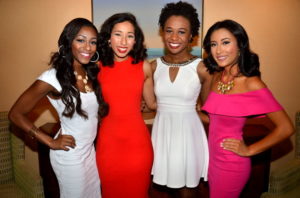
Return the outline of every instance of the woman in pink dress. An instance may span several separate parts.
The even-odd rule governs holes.
[[[210,198],[238,198],[249,177],[251,168],[250,156],[260,153],[286,138],[292,135],[294,130],[291,121],[282,107],[275,99],[270,91],[260,77],[259,64],[259,60],[257,55],[250,51],[248,38],[247,34],[242,26],[234,21],[230,20],[225,20],[216,23],[209,29],[204,39],[204,48],[208,56],[204,59],[204,63],[213,76],[209,95],[202,109],[209,113],[209,150],[210,154],[209,163],[208,178],[210,189]],[[242,129],[248,116],[266,115],[274,123],[275,127],[268,135],[261,140],[250,145],[245,144],[242,137],[243,133]]]

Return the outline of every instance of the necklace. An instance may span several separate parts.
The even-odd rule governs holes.
[[[225,69],[222,73],[221,77],[219,83],[218,81],[217,89],[221,94],[225,94],[225,92],[230,91],[234,86],[234,78],[230,81],[226,83],[223,82],[222,79],[224,75]]]
[[[92,90],[88,84],[87,85],[88,81],[88,77],[86,73],[84,78],[83,79],[82,75],[77,75],[79,74],[75,71],[74,70],[74,75],[75,75],[77,80],[81,80],[84,84],[85,91],[88,92],[92,92]]]
[[[181,67],[187,65],[192,62],[199,57],[196,56],[194,57],[193,57],[189,59],[186,61],[179,63],[170,63],[165,61],[163,57],[160,57],[160,59],[162,62],[163,63],[168,66],[171,67]]]

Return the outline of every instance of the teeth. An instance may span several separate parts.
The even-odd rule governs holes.
[[[179,45],[180,44],[170,43],[170,46],[174,47],[178,47]]]
[[[126,52],[127,48],[125,48],[119,47],[119,49],[118,47],[119,51],[124,52]]]
[[[220,56],[222,57],[217,57],[218,60],[225,60],[227,58],[224,56]]]
[[[86,53],[81,53],[81,55],[88,57],[90,55]]]

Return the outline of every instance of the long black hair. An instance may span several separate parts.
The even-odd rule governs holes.
[[[75,88],[76,83],[76,79],[74,73],[73,66],[74,58],[72,52],[72,43],[79,31],[84,27],[90,27],[95,30],[95,33],[97,33],[97,29],[89,20],[82,18],[75,18],[68,23],[64,28],[59,38],[58,43],[59,50],[52,54],[49,64],[57,70],[56,76],[62,88],[62,91],[56,95],[60,97],[62,101],[65,105],[65,108],[63,112],[63,116],[72,118],[75,111],[81,116],[87,119],[89,117],[86,113],[81,107],[82,102],[81,102],[79,90]],[[83,67],[87,73],[88,77],[92,82],[93,88],[99,104],[99,108],[98,113],[100,117],[104,117],[107,113],[107,105],[104,100],[102,95],[101,88],[97,80],[97,75],[99,71],[98,65],[92,62],[88,62],[90,63],[83,65]],[[92,57],[92,61],[98,57]]]
[[[98,35],[99,38],[98,47],[99,52],[101,61],[103,66],[111,66],[111,68],[114,64],[114,53],[112,49],[109,45],[109,41],[113,27],[117,24],[120,23],[127,21],[131,23],[134,27],[135,41],[133,48],[129,53],[129,54],[133,59],[133,64],[136,64],[143,60],[147,57],[146,50],[144,44],[144,35],[134,15],[130,13],[117,13],[108,18],[102,25],[100,29],[100,33]]]
[[[209,28],[203,42],[203,46],[207,55],[204,59],[204,63],[208,69],[211,74],[215,71],[221,71],[222,69],[218,66],[211,53],[211,36],[214,31],[218,30],[223,28],[227,30],[236,38],[239,50],[238,64],[239,70],[242,74],[248,77],[253,76],[260,76],[259,65],[260,67],[259,59],[258,55],[250,50],[249,39],[247,34],[244,28],[238,23],[232,20],[223,20],[216,23]]]

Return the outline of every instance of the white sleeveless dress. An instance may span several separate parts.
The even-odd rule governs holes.
[[[202,59],[198,58],[187,65],[180,67],[174,83],[171,82],[169,76],[169,66],[165,65],[158,57],[156,70],[154,74],[154,89],[157,100],[158,107],[156,116],[154,120],[152,132],[152,140],[154,152],[154,162],[152,170],[153,180],[154,183],[167,186],[172,188],[191,187],[195,187],[199,184],[200,178],[207,180],[208,161],[209,160],[207,139],[203,125],[196,111],[196,103],[200,92],[201,84],[197,72],[197,66]]]
[[[60,150],[50,150],[50,161],[59,183],[60,193],[60,198],[97,198],[101,197],[100,188],[100,182],[95,157],[94,139],[95,139],[97,133],[98,119],[98,105],[95,93],[94,92],[87,93],[80,93],[82,104],[82,109],[88,114],[88,119],[84,119],[75,112],[72,118],[68,118],[62,115],[65,106],[60,99],[55,100],[48,97],[50,102],[56,110],[59,116],[61,128],[56,136],[61,132],[63,134],[71,135],[75,138],[76,144],[75,148],[68,151]],[[59,93],[62,89],[56,77],[56,70],[52,68],[44,72],[38,79],[47,83],[54,87]]]

